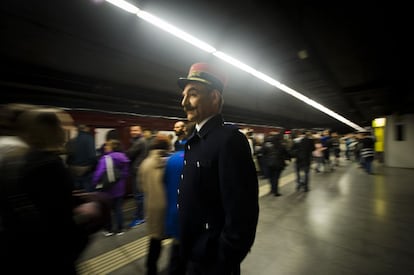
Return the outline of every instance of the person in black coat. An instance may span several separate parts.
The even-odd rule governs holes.
[[[82,124],[76,126],[78,131],[77,136],[68,141],[66,145],[66,151],[67,155],[66,162],[71,172],[73,179],[73,185],[76,190],[84,190],[88,192],[93,192],[92,179],[93,171],[95,170],[97,162],[95,143],[94,137],[91,132],[91,128],[89,126]]]
[[[191,66],[188,77],[178,79],[178,84],[183,90],[182,105],[189,121],[197,123],[195,129],[185,145],[184,166],[178,199],[180,236],[182,255],[187,262],[187,274],[240,274],[240,264],[246,256],[254,243],[259,212],[258,197],[258,182],[254,163],[248,142],[244,134],[236,127],[224,124],[221,112],[223,101],[222,94],[226,78],[215,68],[208,64],[202,63],[197,63]]]
[[[78,259],[90,241],[90,234],[95,233],[89,231],[89,221],[93,220],[96,214],[99,215],[99,206],[92,203],[79,208],[75,197],[72,192],[73,188],[70,172],[64,164],[63,160],[60,156],[63,151],[65,138],[62,122],[60,116],[66,115],[64,111],[52,108],[35,107],[22,112],[16,119],[16,128],[15,133],[26,146],[26,152],[20,156],[20,167],[14,166],[16,179],[6,181],[13,186],[1,186],[2,207],[6,205],[7,216],[1,216],[2,225],[0,229],[3,267],[17,274],[77,274],[76,265]],[[13,168],[9,164],[4,168]]]
[[[275,196],[279,196],[283,195],[279,192],[279,179],[282,173],[286,166],[286,160],[290,160],[289,154],[285,146],[281,140],[280,134],[276,133],[271,133],[265,137],[263,147],[263,156],[269,181],[271,188],[271,193]]]
[[[302,187],[305,192],[309,192],[309,174],[312,161],[312,153],[315,149],[315,147],[313,139],[308,137],[310,135],[305,131],[301,131],[301,133],[298,137],[294,139],[294,143],[291,149],[291,154],[295,159],[296,181],[297,182],[296,189],[298,192]]]

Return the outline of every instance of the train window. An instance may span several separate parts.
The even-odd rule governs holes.
[[[398,141],[404,141],[405,139],[405,129],[404,124],[397,124],[396,127],[395,132],[396,134],[395,139]]]

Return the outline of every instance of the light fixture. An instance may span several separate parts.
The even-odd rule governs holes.
[[[335,112],[300,93],[265,74],[260,72],[235,58],[215,49],[214,47],[208,44],[161,19],[147,12],[140,9],[134,5],[124,0],[105,0],[108,2],[126,11],[136,15],[140,18],[173,35],[191,44],[196,47],[205,51],[230,64],[264,81],[290,95],[321,111],[330,116],[358,131],[365,129]],[[299,54],[299,57],[307,57],[307,52]]]

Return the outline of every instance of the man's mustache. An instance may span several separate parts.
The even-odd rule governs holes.
[[[194,106],[188,105],[190,106],[184,106],[184,110],[185,112],[190,111],[192,111],[196,109],[196,107]]]

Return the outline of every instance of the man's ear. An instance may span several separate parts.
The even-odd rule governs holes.
[[[211,96],[214,104],[219,104],[221,96],[221,94],[217,89],[213,89],[211,93]]]

